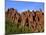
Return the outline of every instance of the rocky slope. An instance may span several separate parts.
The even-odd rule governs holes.
[[[27,26],[25,27],[31,28],[32,32],[43,32],[44,30],[44,12],[38,11],[34,11],[36,12],[32,11],[32,12],[29,10],[26,11],[21,13],[21,14],[16,11],[18,10],[11,8],[9,9],[5,12],[5,17],[9,18],[9,19],[12,23],[15,22],[15,24],[20,24],[19,28],[23,27]]]

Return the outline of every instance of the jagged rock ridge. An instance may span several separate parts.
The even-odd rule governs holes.
[[[10,19],[12,23],[15,22],[16,22],[16,24],[20,23],[20,25],[24,27],[25,26],[26,26],[32,29],[32,32],[43,32],[44,30],[44,13],[39,11],[33,12],[35,11],[30,12],[29,10],[21,13],[21,14],[17,12],[17,10],[12,8],[10,9],[8,9],[7,12],[5,12],[6,17],[10,18]]]

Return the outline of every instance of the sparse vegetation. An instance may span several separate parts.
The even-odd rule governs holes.
[[[28,10],[30,12],[25,11],[27,12],[22,12],[22,14],[19,14],[15,9],[11,8],[10,10],[9,8],[7,12],[5,12],[6,17],[5,15],[6,19],[5,17],[5,27],[6,33],[10,33],[8,34],[13,33],[23,33],[36,32],[43,32],[44,28],[44,13],[43,12],[39,12],[38,10],[38,12],[34,12],[34,9],[33,12],[31,12]],[[39,29],[40,29],[40,30],[39,31]]]

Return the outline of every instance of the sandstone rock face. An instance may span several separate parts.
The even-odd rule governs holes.
[[[39,11],[40,12],[34,12],[26,11],[21,13],[21,14],[16,11],[18,10],[16,10],[12,8],[10,9],[5,13],[7,17],[9,17],[11,21],[12,19],[12,22],[20,23],[20,25],[24,27],[25,26],[29,27],[30,29],[31,27],[32,32],[43,32],[44,30],[44,13]]]

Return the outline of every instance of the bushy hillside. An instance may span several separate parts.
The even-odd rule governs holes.
[[[13,8],[8,9],[5,13],[5,21],[6,33],[10,33],[8,34],[13,33],[23,33],[36,32],[43,32],[44,30],[44,13],[40,11],[32,11],[32,12],[29,10],[26,11],[21,13],[21,14],[17,12],[17,10]]]

